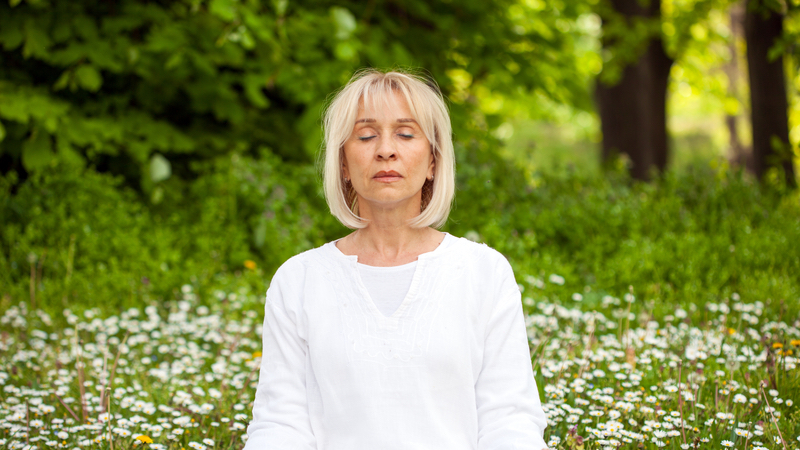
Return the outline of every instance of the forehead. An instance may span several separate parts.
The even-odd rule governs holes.
[[[414,111],[403,93],[396,90],[386,92],[384,91],[372,92],[367,91],[359,100],[356,120],[361,121],[364,119],[410,119],[412,120],[399,120],[405,122],[409,122],[416,119]]]

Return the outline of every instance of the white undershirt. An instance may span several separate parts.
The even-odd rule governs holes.
[[[373,303],[383,315],[389,317],[396,311],[407,295],[417,266],[417,261],[397,266],[379,267],[358,263],[358,271],[362,282],[366,288]],[[434,251],[439,251],[450,245],[454,237],[446,232],[444,239]]]

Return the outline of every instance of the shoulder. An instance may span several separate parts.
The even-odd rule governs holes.
[[[484,243],[477,243],[465,238],[457,238],[453,245],[458,258],[462,258],[467,263],[482,266],[486,266],[501,267],[510,271],[511,267],[506,257],[498,251]]]
[[[272,283],[286,281],[295,280],[302,277],[309,269],[315,266],[324,265],[326,261],[330,260],[329,249],[325,247],[331,244],[325,244],[323,246],[311,249],[293,256],[284,262],[276,271],[272,279]]]
[[[494,285],[499,289],[504,289],[506,285],[516,286],[512,266],[504,255],[495,249],[483,243],[477,243],[464,238],[458,238],[449,248],[445,258],[446,264],[453,265],[460,268],[460,270],[467,278],[479,283],[488,283]]]

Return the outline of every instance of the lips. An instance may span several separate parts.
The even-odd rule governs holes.
[[[395,171],[380,171],[372,178],[399,178],[400,174]]]

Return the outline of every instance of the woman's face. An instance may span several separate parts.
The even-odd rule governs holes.
[[[419,208],[421,200],[421,190],[427,178],[431,178],[434,173],[434,159],[429,142],[411,113],[407,103],[401,94],[395,93],[392,102],[377,111],[366,111],[361,104],[352,133],[344,145],[343,172],[344,177],[349,179],[357,194],[360,213],[373,208],[391,209],[402,206]]]

